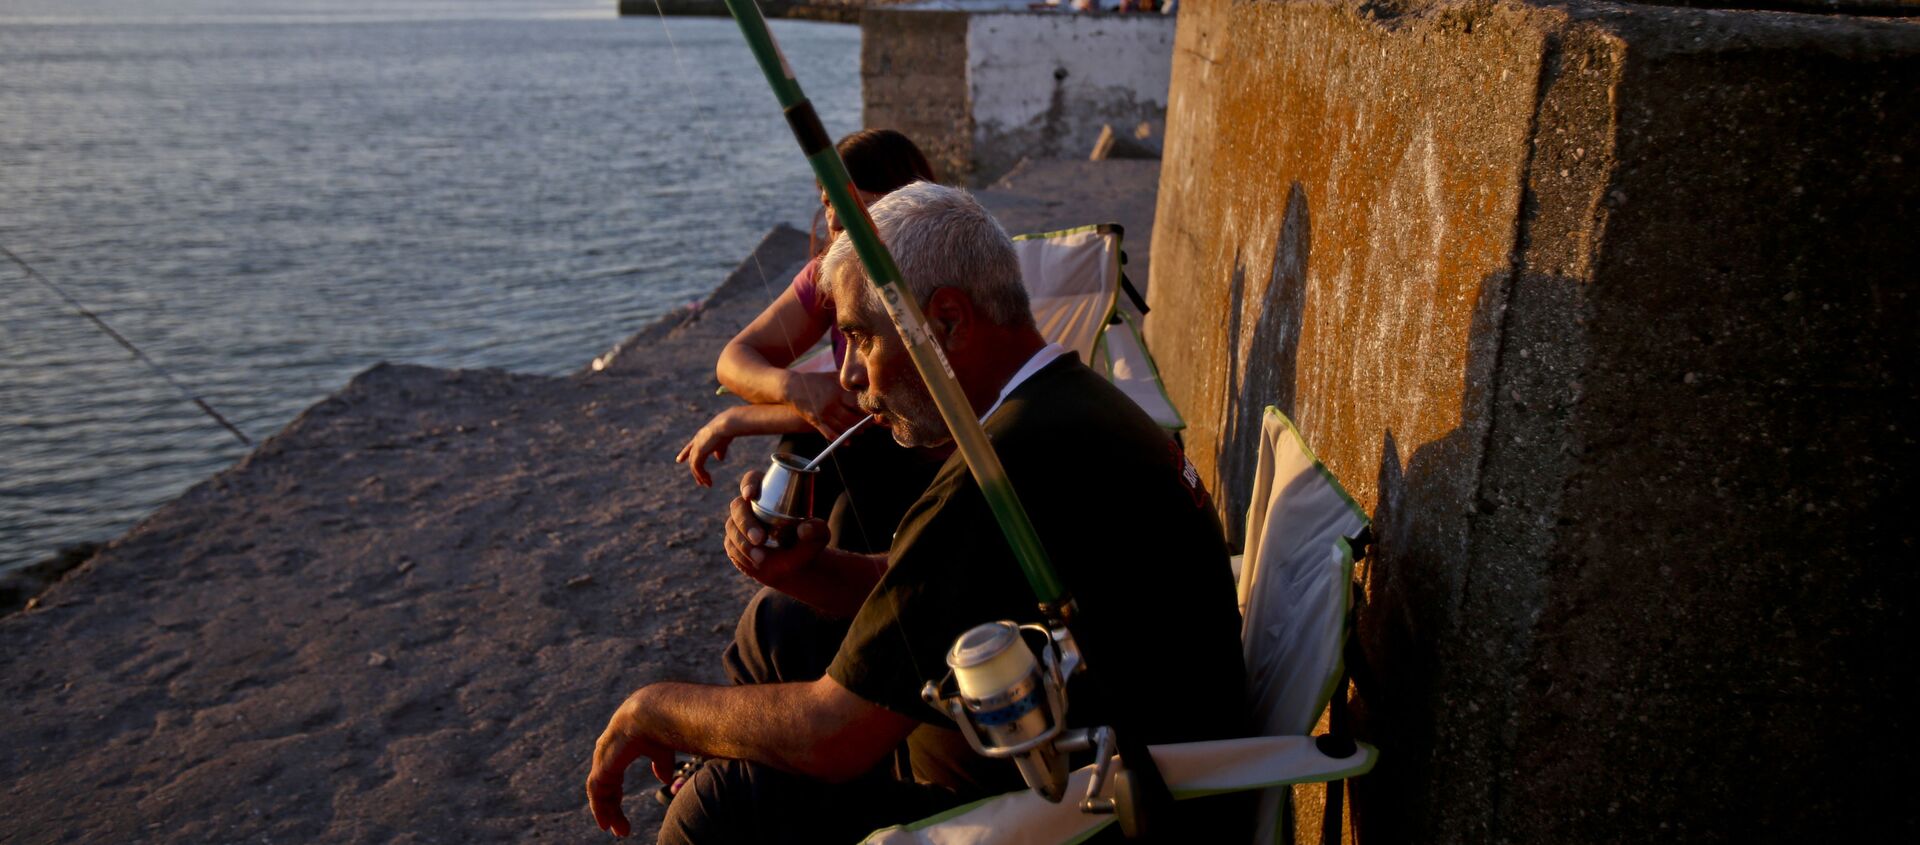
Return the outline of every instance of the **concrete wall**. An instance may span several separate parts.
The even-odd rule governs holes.
[[[1359,724],[1386,754],[1355,795],[1358,838],[1384,842],[1704,840],[1913,833],[1916,815],[1891,784],[1916,735],[1898,694],[1910,672],[1876,654],[1914,638],[1913,495],[1917,289],[1920,285],[1920,27],[1911,22],[1600,4],[1191,1],[1180,17],[1156,230],[1148,339],[1189,426],[1188,444],[1231,524],[1242,521],[1261,406],[1280,404],[1358,499],[1374,512],[1382,544],[1366,570],[1361,641],[1376,678],[1358,690]]]
[[[863,119],[866,126],[896,128],[908,133],[938,158],[943,172],[951,181],[982,184],[1000,176],[1024,157],[1085,157],[1105,124],[1127,133],[1146,123],[1148,146],[1158,148],[1166,110],[1174,21],[1158,15],[1077,15],[1018,12],[975,13],[889,9],[869,11],[862,20]]]
[[[943,181],[963,182],[971,172],[972,131],[967,82],[967,14],[958,12],[885,10],[869,12],[862,20],[861,59],[863,126],[896,129],[912,137],[929,158]]]

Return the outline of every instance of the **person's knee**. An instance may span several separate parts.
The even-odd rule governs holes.
[[[734,640],[727,648],[723,661],[729,678],[736,684],[814,681],[824,673],[846,631],[848,621],[825,619],[803,602],[768,588],[762,588],[750,599],[737,624]]]
[[[658,845],[711,845],[715,843],[748,842],[750,831],[743,829],[742,821],[754,816],[752,779],[749,764],[731,760],[712,760],[699,768],[682,786],[669,805],[658,836]]]
[[[659,833],[659,845],[804,845],[857,842],[877,828],[921,818],[958,804],[950,791],[898,781],[881,773],[849,783],[830,784],[758,763],[735,760],[712,760],[701,767],[680,790],[670,804]]]
[[[723,656],[723,664],[729,679],[736,684],[770,683],[777,681],[772,656],[775,645],[770,639],[774,629],[769,623],[769,602],[777,603],[782,595],[763,586],[749,601],[737,621],[733,640],[727,647]]]

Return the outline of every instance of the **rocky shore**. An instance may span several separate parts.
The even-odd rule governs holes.
[[[609,711],[632,687],[666,678],[718,681],[716,658],[752,585],[727,565],[719,541],[731,481],[700,489],[671,458],[690,433],[731,400],[714,395],[711,365],[720,345],[777,293],[804,259],[806,235],[785,227],[770,232],[749,259],[700,306],[668,316],[568,378],[380,364],[307,411],[234,467],[196,486],[93,555],[24,610],[0,618],[0,768],[8,841],[251,842],[459,842],[600,841],[581,800],[588,753]],[[1143,285],[1158,166],[1154,161],[1029,163],[980,195],[1015,233],[1110,220],[1127,224],[1131,274]],[[644,840],[660,817],[640,774],[627,805]],[[730,480],[767,448],[747,441],[715,475]]]

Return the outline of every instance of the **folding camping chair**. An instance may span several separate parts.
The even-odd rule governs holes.
[[[1265,413],[1245,553],[1237,574],[1250,700],[1261,737],[1151,746],[1150,750],[1176,800],[1233,791],[1261,790],[1256,843],[1280,842],[1288,817],[1291,784],[1339,781],[1371,771],[1379,751],[1352,739],[1346,730],[1344,649],[1352,628],[1353,567],[1370,541],[1369,520],[1282,413],[1270,406]],[[917,822],[876,831],[864,841],[870,845],[1070,845],[1084,840],[1114,821],[1113,815],[1085,815],[1076,807],[1094,768],[1090,765],[1072,774],[1063,802],[1052,805],[1029,790],[984,799]],[[1331,732],[1317,737],[1309,735],[1332,702]],[[1327,823],[1338,842],[1339,812],[1330,805]]]
[[[1144,300],[1124,273],[1123,229],[1118,223],[1104,223],[1045,233],[1025,234],[1013,237],[1038,328],[1046,338],[1080,354],[1081,360],[1110,380],[1165,429],[1176,432],[1184,428],[1184,422],[1166,394],[1154,362],[1141,335],[1141,322],[1148,309]]]
[[[1105,223],[1052,232],[1018,235],[1013,240],[1037,326],[1045,339],[1079,353],[1080,359],[1115,384],[1167,431],[1180,431],[1185,423],[1167,396],[1139,328],[1148,306],[1124,274],[1123,229],[1119,224]],[[819,348],[794,362],[791,368],[801,372],[830,372],[833,359]]]

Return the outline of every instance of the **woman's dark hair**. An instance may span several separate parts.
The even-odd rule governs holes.
[[[856,187],[869,193],[886,194],[917,181],[937,181],[930,164],[917,146],[905,134],[889,129],[864,129],[845,136],[836,146]]]

